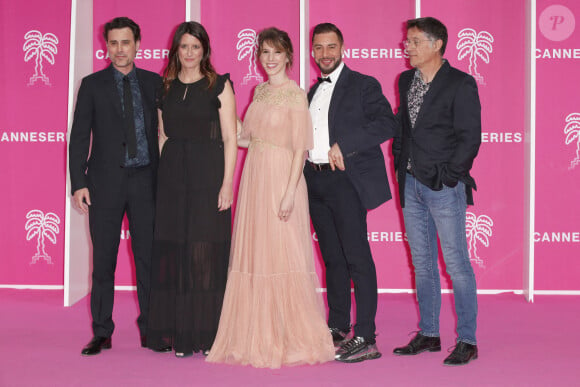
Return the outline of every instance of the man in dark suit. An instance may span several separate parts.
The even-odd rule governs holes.
[[[158,162],[158,119],[155,103],[156,94],[162,82],[158,74],[136,68],[133,62],[140,44],[140,28],[135,22],[125,17],[114,19],[105,25],[104,34],[111,63],[109,67],[84,78],[79,90],[70,138],[69,163],[73,200],[74,205],[81,211],[89,214],[89,223],[93,249],[93,265],[91,299],[92,326],[94,337],[82,351],[82,355],[96,355],[103,349],[111,349],[111,338],[114,328],[112,317],[114,290],[114,277],[120,238],[121,224],[124,214],[128,215],[137,280],[137,289],[140,314],[137,321],[141,336],[141,345],[146,346],[145,340],[149,295],[150,269],[154,222],[154,200],[156,171]]]
[[[477,188],[470,172],[481,142],[481,110],[476,82],[473,77],[450,66],[443,56],[447,42],[447,29],[441,22],[432,17],[408,20],[406,45],[412,69],[402,73],[399,80],[400,106],[398,113],[399,131],[393,143],[393,150],[406,231],[412,255],[420,314],[419,331],[407,346],[396,348],[393,352],[398,355],[414,355],[426,351],[440,351],[439,322],[441,299],[437,237],[440,241],[446,268],[453,282],[456,313],[458,317],[457,329],[458,337],[454,351],[444,361],[444,365],[461,365],[477,358],[476,332],[477,303],[475,278],[468,254],[465,220],[467,204],[473,204],[472,189]]]
[[[314,147],[309,153],[304,172],[308,188],[310,212],[326,269],[326,280],[329,311],[328,325],[337,346],[336,359],[345,362],[357,362],[380,357],[375,338],[375,320],[377,305],[377,280],[375,267],[367,237],[367,211],[377,207],[391,198],[383,154],[380,145],[395,134],[395,121],[390,105],[382,93],[381,87],[376,79],[351,70],[342,63],[343,37],[339,29],[331,23],[324,23],[316,26],[313,31],[312,48],[314,59],[323,76],[311,89],[308,94],[314,131]],[[353,338],[347,340],[350,331],[351,279],[354,284],[356,307],[356,322]]]

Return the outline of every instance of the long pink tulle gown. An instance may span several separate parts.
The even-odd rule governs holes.
[[[326,323],[321,295],[315,291],[319,284],[313,262],[306,183],[302,174],[297,187],[293,211],[286,223],[278,218],[279,207],[288,183],[294,150],[306,150],[312,147],[312,128],[306,96],[293,80],[276,87],[265,83],[258,85],[244,121],[242,136],[251,139],[240,184],[234,227],[226,292],[217,335],[206,361],[274,368],[289,365],[322,363],[334,359],[334,346]]]

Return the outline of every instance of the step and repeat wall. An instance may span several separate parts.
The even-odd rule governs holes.
[[[580,94],[580,3],[576,0],[537,0],[537,33],[536,57],[537,75],[536,130],[537,134],[536,157],[536,214],[534,239],[535,243],[535,288],[541,290],[580,290]]]
[[[0,285],[63,286],[63,274],[66,151],[71,0],[54,0],[49,6],[38,0],[30,0],[25,5],[10,1],[0,15],[4,32],[1,38],[7,54],[0,61],[1,96],[0,131],[0,178],[4,183],[0,193],[0,225],[1,255]],[[466,220],[470,257],[477,276],[479,290],[522,290],[523,285],[526,204],[525,151],[529,139],[525,134],[526,81],[526,0],[494,0],[463,2],[456,0],[422,0],[421,15],[438,17],[448,27],[449,37],[445,58],[454,66],[475,76],[482,104],[482,144],[472,172],[478,184],[474,206],[469,206]],[[579,291],[580,204],[576,199],[580,183],[580,101],[576,93],[580,82],[580,31],[574,18],[580,17],[580,3],[574,0],[537,0],[536,96],[536,131],[535,285],[541,291]],[[289,77],[300,82],[300,1],[230,0],[201,0],[197,2],[200,18],[211,38],[213,63],[219,73],[230,73],[236,94],[238,114],[243,118],[257,84],[267,79],[256,60],[255,41],[258,31],[273,25],[288,32],[295,47],[295,61]],[[377,77],[395,112],[398,108],[397,78],[400,73],[409,68],[402,42],[406,37],[404,21],[415,16],[415,1],[364,0],[339,4],[324,0],[306,1],[305,19],[309,45],[312,26],[330,20],[342,30],[345,40],[344,62],[352,69]],[[95,72],[109,65],[102,26],[115,16],[129,16],[142,26],[142,43],[136,62],[139,67],[161,73],[165,66],[173,31],[185,18],[186,0],[168,2],[161,7],[158,2],[99,0],[93,8],[93,68]],[[368,214],[368,235],[378,272],[379,289],[414,289],[410,254],[405,235],[392,164],[390,140],[383,147],[394,199]],[[123,222],[116,285],[134,285],[128,225]],[[307,90],[319,74],[308,47],[301,47],[308,56],[305,81]],[[245,153],[240,151],[236,175],[239,179]],[[314,233],[313,236],[319,273],[323,272]],[[444,287],[452,288],[449,278],[442,274]],[[90,258],[78,256],[70,259],[81,260]]]
[[[6,51],[0,59],[0,265],[0,284],[63,285],[64,230],[65,198],[67,111],[71,0],[54,0],[49,5],[41,0],[22,2],[1,0],[0,22],[2,26],[1,43]]]

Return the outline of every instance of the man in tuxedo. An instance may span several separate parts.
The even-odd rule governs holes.
[[[437,236],[440,241],[447,272],[452,278],[456,311],[458,318],[457,327],[458,339],[454,350],[444,361],[444,365],[461,365],[477,358],[476,327],[477,303],[475,278],[467,247],[465,218],[467,204],[473,204],[472,190],[477,186],[469,173],[481,142],[481,109],[476,82],[473,77],[452,67],[443,57],[447,42],[447,29],[441,22],[431,17],[407,20],[407,36],[404,43],[413,69],[403,72],[399,78],[400,108],[398,112],[399,130],[393,142],[393,150],[406,231],[412,255],[420,314],[419,331],[409,344],[394,350],[395,355],[414,355],[427,351],[440,351],[439,322],[441,299]]]
[[[106,24],[104,34],[111,63],[109,67],[84,78],[79,89],[69,145],[69,166],[74,206],[82,212],[89,214],[90,233],[93,246],[93,262],[91,304],[93,339],[82,349],[82,355],[96,355],[103,349],[111,349],[111,338],[114,328],[112,317],[114,293],[114,279],[123,215],[127,213],[132,241],[132,249],[136,268],[137,290],[140,313],[137,321],[141,336],[141,346],[146,347],[145,339],[149,297],[150,269],[154,222],[154,200],[156,172],[158,161],[158,118],[155,103],[156,94],[161,84],[161,79],[158,74],[136,68],[133,62],[140,44],[140,27],[127,17],[119,17]],[[160,348],[162,352],[171,348]]]
[[[322,78],[310,90],[308,94],[314,131],[314,148],[310,151],[304,170],[308,190],[311,219],[317,235],[326,270],[326,281],[329,310],[328,324],[337,348],[336,359],[343,362],[357,362],[380,357],[375,338],[375,320],[377,305],[377,280],[375,267],[367,237],[367,211],[377,207],[391,198],[383,154],[380,145],[395,134],[395,120],[389,103],[382,93],[381,86],[376,79],[351,70],[342,62],[343,38],[341,31],[332,23],[322,23],[313,28],[312,50],[315,61],[321,71]],[[356,324],[354,328],[354,335],[350,340],[351,279],[354,284],[356,307]]]

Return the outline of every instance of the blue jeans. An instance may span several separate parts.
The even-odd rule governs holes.
[[[477,296],[474,272],[470,262],[467,244],[465,219],[467,206],[464,182],[460,182],[453,188],[445,186],[439,191],[435,191],[422,184],[411,175],[407,173],[405,185],[405,206],[403,210],[406,231],[412,255],[420,314],[419,328],[424,336],[439,337],[439,320],[441,305],[441,290],[438,263],[438,253],[437,234],[440,241],[447,272],[452,279],[457,319],[457,328],[458,340],[475,345],[476,339]]]

